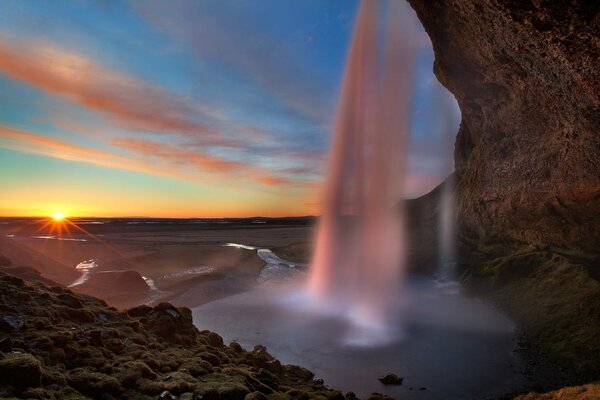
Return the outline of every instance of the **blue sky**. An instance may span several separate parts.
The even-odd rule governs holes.
[[[0,201],[0,215],[36,215],[61,211],[73,215],[235,216],[252,215],[298,215],[318,213],[320,191],[340,84],[358,2],[351,0],[76,1],[10,0],[2,4],[0,26],[0,191],[11,194]],[[452,136],[457,130],[459,115],[453,100],[432,76],[433,54],[423,31],[416,68],[407,196],[413,197],[426,193],[451,172]],[[95,195],[82,196],[81,191]]]

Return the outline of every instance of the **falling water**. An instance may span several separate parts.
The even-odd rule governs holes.
[[[452,278],[456,258],[455,251],[456,244],[455,209],[455,175],[451,174],[444,182],[439,203],[439,235],[438,239],[439,243],[439,279],[446,281]],[[443,120],[443,125],[442,130],[444,149],[452,149],[455,137],[455,119],[456,113],[453,108],[457,106],[448,92],[442,92],[439,96]],[[442,161],[442,168],[446,171],[452,171],[454,162],[452,152],[444,151],[445,156]]]
[[[400,293],[405,261],[402,211],[398,206],[402,200],[405,177],[406,151],[408,144],[416,32],[412,11],[404,1],[390,1],[384,9],[380,0],[363,0],[360,9],[347,62],[335,124],[322,212],[318,228],[316,248],[309,281],[310,293],[324,305],[342,307],[355,322],[373,331],[385,332],[394,301]],[[387,24],[382,22],[383,11],[387,11]],[[380,27],[385,25],[384,33],[380,32]]]

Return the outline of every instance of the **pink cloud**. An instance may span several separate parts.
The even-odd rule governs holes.
[[[223,137],[218,130],[195,120],[195,116],[200,113],[197,106],[192,108],[190,99],[169,92],[163,89],[138,80],[132,77],[109,69],[83,56],[65,51],[49,44],[37,42],[0,42],[0,72],[60,98],[99,113],[127,129],[165,133],[176,133],[193,137],[200,144],[239,147],[240,143]]]
[[[31,154],[36,154],[68,160],[98,165],[105,167],[122,169],[149,174],[171,176],[168,172],[161,169],[157,168],[152,164],[107,152],[99,151],[71,144],[61,140],[47,137],[41,136],[6,126],[0,124],[0,147]]]

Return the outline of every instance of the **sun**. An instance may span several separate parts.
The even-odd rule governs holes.
[[[52,217],[54,221],[55,221],[59,222],[64,220],[65,218],[65,217],[64,213],[60,212],[55,212]]]

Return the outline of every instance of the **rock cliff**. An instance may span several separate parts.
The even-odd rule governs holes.
[[[542,352],[580,381],[600,378],[600,121],[600,38],[598,34],[600,3],[591,1],[493,0],[470,1],[462,0],[409,0],[431,39],[435,54],[434,73],[455,96],[461,109],[462,119],[455,146],[457,216],[459,231],[459,268],[468,289],[487,295],[503,306],[540,345]]]
[[[455,147],[455,163],[459,178],[458,209],[463,233],[482,241],[495,240],[498,236],[533,244],[546,245],[598,253],[600,236],[600,72],[599,3],[588,1],[536,1],[528,0],[502,1],[486,0],[480,1],[450,0],[446,1],[410,0],[431,38],[436,56],[434,70],[437,78],[456,96],[463,117]]]

